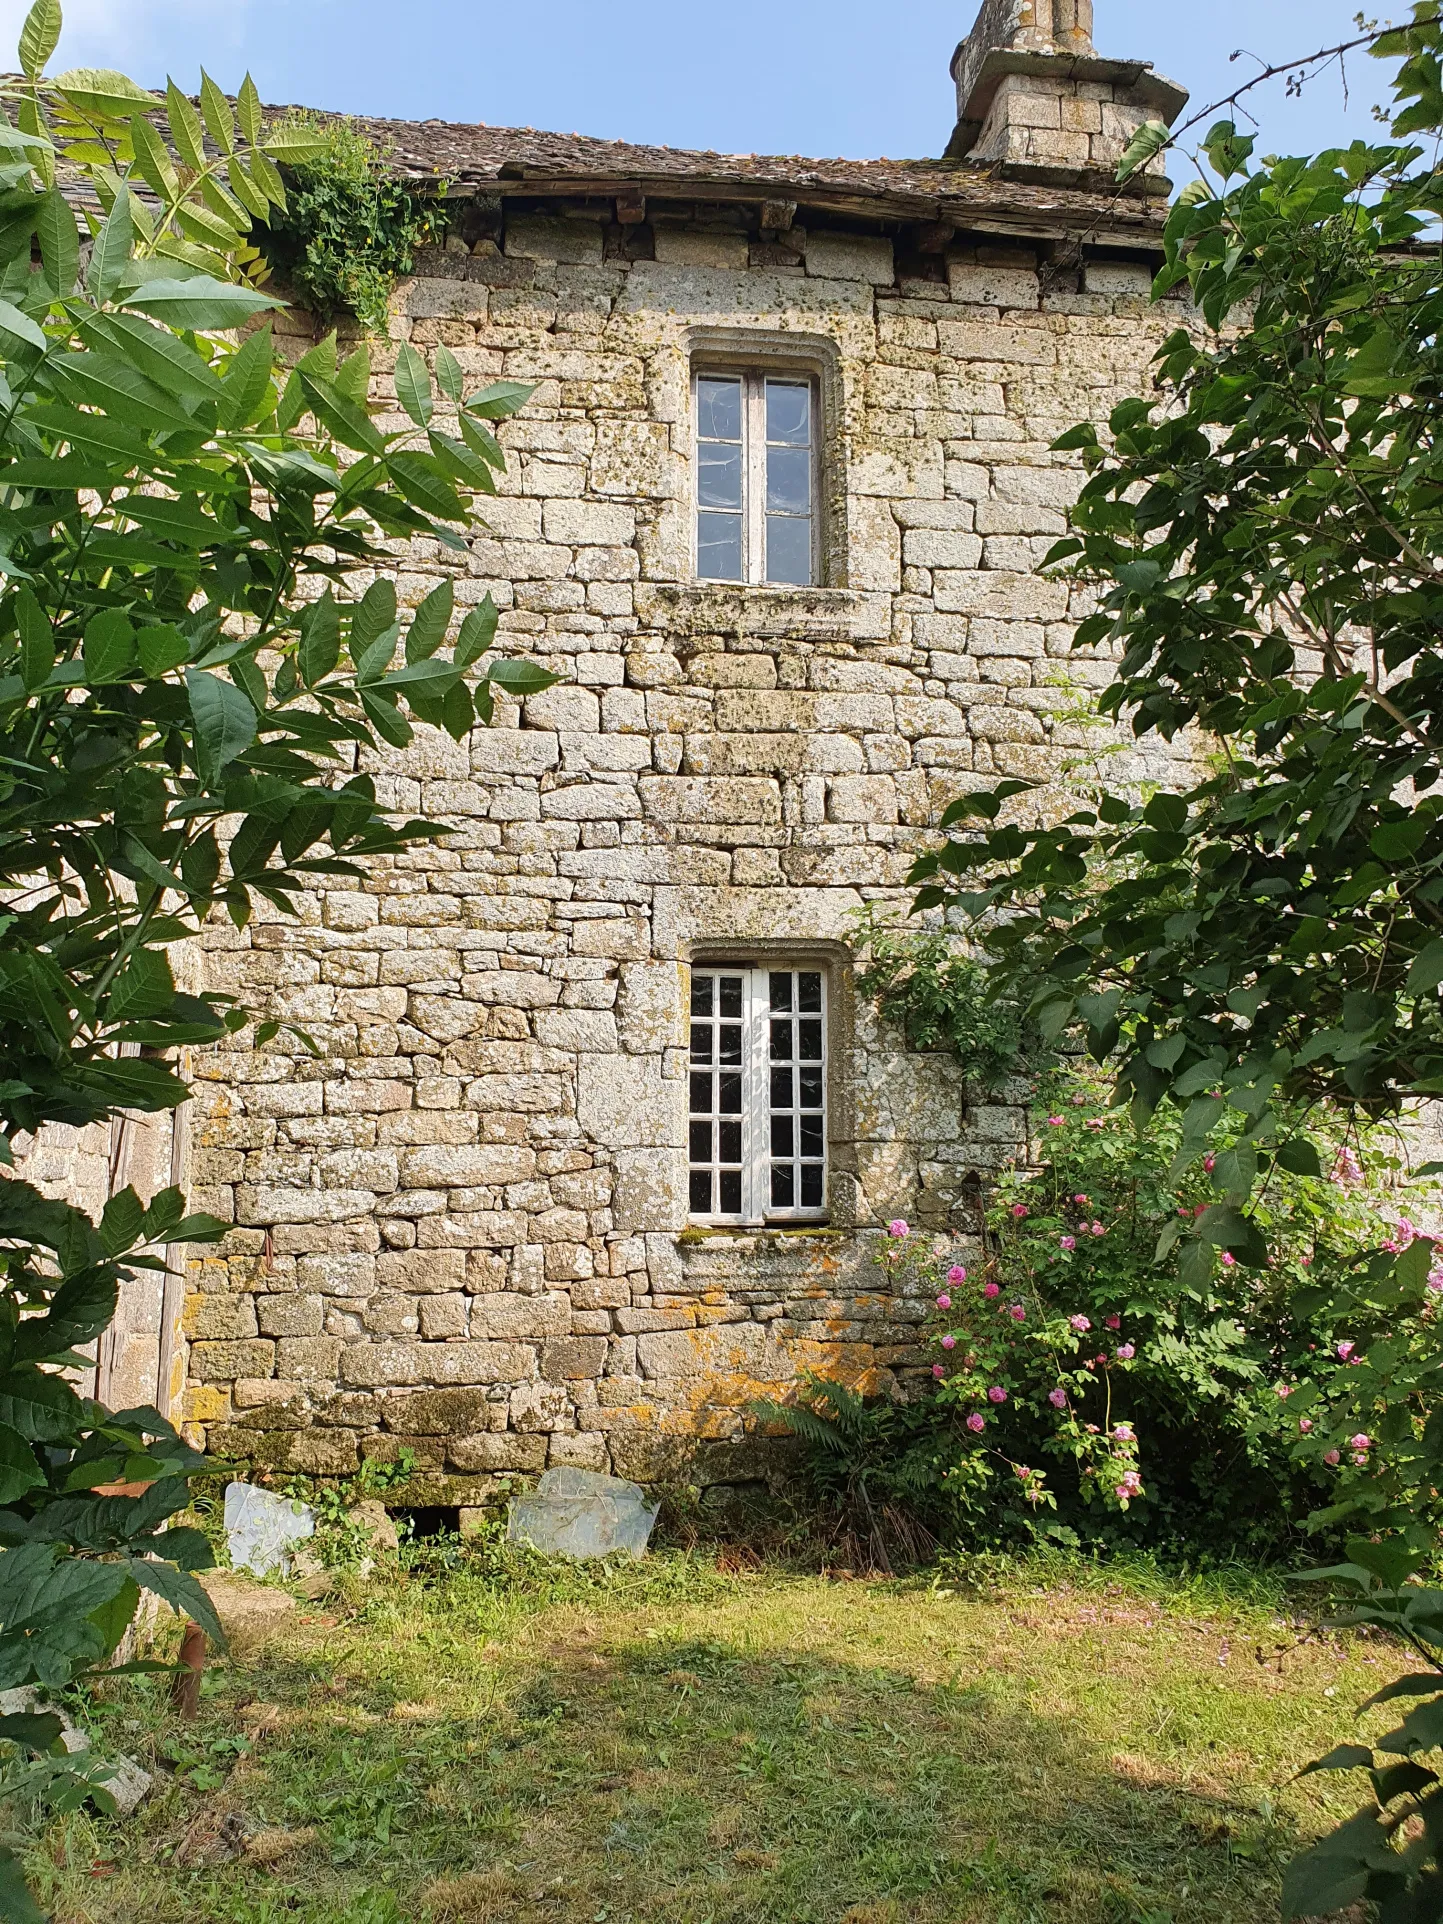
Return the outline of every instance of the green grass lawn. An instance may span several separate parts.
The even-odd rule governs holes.
[[[264,1589],[237,1618],[230,1655],[209,1669],[200,1719],[178,1724],[149,1680],[113,1685],[102,1714],[108,1739],[158,1769],[157,1789],[128,1824],[76,1813],[52,1823],[30,1864],[60,1924],[396,1924],[989,1924],[1257,1924],[1276,1915],[1279,1871],[1296,1840],[1350,1805],[1333,1778],[1288,1785],[1296,1767],[1350,1734],[1352,1705],[1406,1666],[1389,1648],[1308,1638],[1248,1587],[1036,1565],[982,1593],[943,1581],[837,1582],[775,1570],[724,1576],[707,1558],[662,1554],[631,1570],[504,1581],[484,1562],[439,1578],[388,1574],[348,1601],[295,1605]]]

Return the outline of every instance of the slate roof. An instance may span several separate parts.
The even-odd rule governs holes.
[[[484,124],[356,118],[356,123],[386,152],[390,166],[405,179],[444,179],[451,193],[606,195],[625,185],[653,198],[729,201],[792,200],[803,206],[886,219],[949,221],[961,226],[998,216],[1043,231],[1105,229],[1144,243],[1155,239],[1166,211],[1165,194],[1117,190],[1107,183],[1050,185],[1038,179],[1004,178],[986,165],[947,159],[833,159],[694,151]]]

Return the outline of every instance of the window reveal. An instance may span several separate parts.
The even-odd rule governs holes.
[[[693,1218],[745,1222],[816,1217],[824,1213],[826,1189],[826,1013],[824,976],[819,970],[702,968],[693,970],[690,1031],[689,1206]]]
[[[809,586],[817,581],[815,385],[805,376],[703,373],[696,376],[696,568],[700,579]]]

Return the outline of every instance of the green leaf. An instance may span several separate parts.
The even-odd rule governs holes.
[[[1436,938],[1425,946],[1411,964],[1406,981],[1406,993],[1415,996],[1421,996],[1429,993],[1443,983],[1443,938]]]
[[[1280,1145],[1275,1152],[1277,1163],[1286,1171],[1297,1176],[1321,1178],[1323,1171],[1316,1147],[1307,1138],[1294,1138]]]
[[[204,150],[204,131],[199,117],[189,98],[168,77],[166,95],[167,121],[172,141],[183,164],[193,173],[202,173],[207,165]]]
[[[499,613],[489,589],[480,606],[468,612],[462,622],[452,660],[459,669],[469,666],[491,647],[497,631]]]
[[[435,349],[434,362],[436,383],[446,397],[454,403],[461,402],[464,392],[464,374],[458,361],[450,349],[443,345]]]
[[[398,350],[395,369],[395,383],[397,396],[406,412],[417,425],[424,427],[428,424],[434,411],[430,379],[423,357],[408,343],[403,343]]]
[[[165,1561],[132,1559],[130,1569],[135,1581],[170,1605],[179,1614],[188,1615],[201,1626],[220,1649],[225,1647],[225,1636],[207,1593],[192,1575]]]
[[[37,689],[47,681],[55,665],[56,651],[53,633],[48,619],[33,592],[27,586],[17,595],[15,608],[19,632],[21,677],[27,692]]]
[[[31,82],[39,79],[55,50],[62,28],[62,13],[60,0],[35,0],[24,21],[19,38],[18,51],[22,71]]]
[[[307,687],[313,687],[333,671],[338,664],[340,645],[338,608],[329,586],[323,595],[304,612],[301,619],[301,636],[297,650],[297,667],[302,680]]]
[[[59,297],[66,298],[74,290],[79,271],[79,232],[74,213],[63,193],[51,188],[40,203],[36,226],[46,278]]]
[[[87,277],[87,290],[95,301],[102,303],[109,301],[121,283],[123,273],[129,261],[135,238],[129,189],[122,184],[118,191],[111,209],[94,241]]]
[[[265,151],[271,159],[283,165],[298,166],[315,159],[327,150],[327,137],[323,129],[292,125],[278,129],[273,129],[267,134],[264,144]]]
[[[194,726],[197,764],[203,780],[214,783],[225,767],[248,749],[256,735],[256,710],[238,687],[207,671],[189,667],[184,672]]]
[[[530,661],[511,659],[499,659],[491,661],[486,672],[486,680],[515,699],[538,693],[556,683],[558,677]]]
[[[535,391],[533,385],[502,381],[491,385],[465,400],[466,411],[481,418],[494,419],[508,418],[518,412]]]
[[[406,637],[405,657],[408,664],[424,660],[434,655],[446,639],[453,608],[454,585],[448,576],[425,597],[415,613]]]
[[[364,409],[342,394],[330,380],[305,370],[303,364],[298,364],[297,372],[303,391],[317,419],[341,445],[358,452],[365,452],[380,456],[385,453],[385,443]]]
[[[273,343],[269,323],[250,334],[240,348],[228,357],[223,366],[220,412],[222,425],[232,431],[249,427],[270,411],[274,357]]]
[[[250,146],[258,146],[262,140],[261,106],[259,95],[251,75],[246,72],[237,96],[236,110],[242,133]]]
[[[432,455],[398,449],[390,454],[387,464],[392,478],[404,498],[422,511],[443,520],[462,522],[467,518],[466,509]]]
[[[152,280],[123,297],[122,306],[155,316],[174,328],[209,330],[233,328],[258,311],[279,309],[284,303],[251,287],[238,286],[200,275],[188,279]]]
[[[28,1442],[17,1430],[0,1425],[0,1505],[9,1505],[17,1501],[30,1490],[44,1485],[45,1477]]]
[[[57,1442],[71,1435],[80,1421],[82,1405],[69,1384],[59,1377],[30,1367],[0,1374],[0,1425],[31,1441],[44,1443]],[[0,1555],[0,1569],[5,1558]]]
[[[1116,181],[1124,182],[1154,159],[1167,145],[1171,137],[1168,126],[1160,120],[1148,120],[1141,125],[1124,151],[1116,170]]]
[[[7,301],[0,299],[0,339],[13,355],[13,343],[23,344],[25,348],[35,348],[44,354],[49,344],[43,331],[33,319]]]
[[[224,155],[230,155],[234,149],[235,133],[235,120],[226,97],[203,68],[201,79],[201,109],[207,130],[211,138]]]
[[[134,669],[137,660],[134,629],[127,615],[121,610],[109,609],[93,617],[86,628],[83,645],[83,657],[87,678],[92,684],[100,685],[126,679]]]
[[[50,83],[80,116],[93,122],[127,124],[138,106],[152,110],[159,104],[156,98],[123,74],[113,70],[78,68],[61,73]]]
[[[4,1918],[6,1924],[49,1924],[46,1915],[29,1892],[19,1860],[8,1847],[0,1846],[0,1917]]]
[[[65,1726],[60,1716],[54,1713],[35,1713],[17,1712],[0,1715],[0,1741],[16,1744],[33,1751],[42,1752],[49,1750],[63,1734]],[[0,1917],[9,1916],[3,1907],[3,1894],[0,1894]]]

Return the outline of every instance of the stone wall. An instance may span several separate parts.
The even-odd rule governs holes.
[[[544,660],[563,680],[460,745],[430,730],[377,764],[386,801],[454,823],[452,837],[301,899],[299,918],[209,932],[207,974],[319,1043],[218,1050],[198,1060],[192,1202],[236,1224],[225,1246],[190,1265],[188,1422],[221,1453],[332,1474],[408,1442],[425,1470],[424,1501],[478,1503],[500,1473],[565,1462],[655,1474],[699,1437],[724,1481],[749,1399],[810,1366],[881,1382],[914,1368],[919,1303],[887,1294],[870,1259],[889,1216],[967,1236],[978,1185],[1019,1141],[1021,1110],[973,1103],[953,1062],[907,1054],[853,993],[853,916],[867,902],[906,906],[906,871],[948,801],[1005,773],[1050,779],[1097,738],[1079,711],[1111,669],[1069,653],[1076,597],[1033,571],[1059,532],[1078,475],[1047,452],[1054,435],[1136,389],[1172,318],[1146,306],[1147,264],[1107,259],[1045,292],[1037,257],[1020,244],[956,245],[927,279],[900,277],[885,233],[811,229],[758,238],[736,220],[660,216],[626,232],[565,205],[513,211],[503,237],[430,255],[402,294],[392,334],[425,352],[445,342],[472,376],[535,382],[525,414],[501,430],[511,467],[464,562],[420,542],[395,556],[402,600],[415,605],[445,569],[457,575],[458,614],[489,590],[502,608],[502,644]],[[717,944],[820,960],[834,994],[831,1222],[821,1231],[686,1234],[684,1015],[689,960]],[[826,415],[829,585],[811,590],[742,589],[690,581],[690,359],[720,348],[814,366]],[[1114,778],[1169,778],[1169,765],[1129,750]]]

